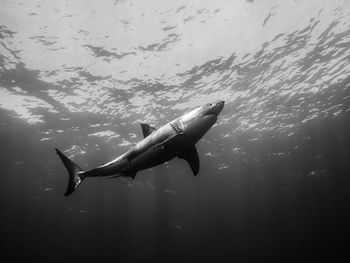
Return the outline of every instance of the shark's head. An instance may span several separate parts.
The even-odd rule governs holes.
[[[197,108],[190,112],[184,115],[179,119],[182,124],[184,128],[184,134],[186,134],[193,139],[190,139],[195,142],[199,140],[215,123],[217,119],[218,114],[223,110],[225,102],[223,101],[213,103],[209,103]]]

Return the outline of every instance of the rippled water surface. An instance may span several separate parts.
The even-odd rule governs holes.
[[[145,1],[118,0],[108,1],[1,1],[0,6],[0,198],[2,250],[13,257],[62,262],[66,260],[137,262],[258,262],[269,260],[297,262],[301,260],[316,261],[327,259],[331,262],[346,262],[347,256],[345,242],[348,238],[350,183],[350,2],[346,0],[309,0],[163,1],[159,0]],[[86,169],[102,164],[118,156],[142,139],[141,121],[159,127],[197,106],[216,100],[226,100],[226,105],[216,124],[197,145],[201,164],[200,174],[194,178],[186,163],[179,159],[139,173],[135,179],[121,178],[110,180],[98,178],[88,178],[71,197],[63,197],[68,175],[53,150],[56,146]]]

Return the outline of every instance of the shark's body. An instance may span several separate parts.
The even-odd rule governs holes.
[[[200,139],[215,123],[217,119],[217,115],[221,112],[224,106],[224,100],[214,104],[209,104],[199,107],[184,115],[166,124],[160,128],[156,129],[146,124],[141,124],[144,139],[138,143],[128,151],[117,158],[103,165],[87,171],[84,171],[77,165],[57,149],[56,151],[66,167],[69,173],[69,181],[67,190],[65,195],[71,194],[86,177],[96,177],[109,176],[113,177],[126,176],[134,178],[138,171],[153,167],[168,161],[176,157],[184,159],[188,162],[195,176],[199,171],[199,157],[195,145]]]

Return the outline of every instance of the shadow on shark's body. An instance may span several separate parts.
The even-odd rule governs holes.
[[[166,124],[158,129],[152,127],[146,124],[140,124],[145,138],[128,151],[117,158],[105,164],[90,170],[85,171],[72,161],[56,148],[57,153],[67,169],[69,174],[69,178],[67,190],[65,196],[70,195],[80,184],[86,177],[103,177],[101,176],[117,177],[121,176],[135,178],[137,172],[152,167],[159,165],[176,157],[184,159],[188,162],[194,175],[197,175],[199,171],[199,158],[195,145],[206,132],[215,124],[218,115],[222,110],[224,106],[224,100],[220,102],[199,107],[184,115]]]

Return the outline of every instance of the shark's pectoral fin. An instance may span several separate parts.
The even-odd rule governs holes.
[[[195,177],[198,174],[200,166],[198,153],[196,147],[194,146],[190,148],[189,148],[178,155],[178,157],[186,160],[190,166],[192,171]]]
[[[145,138],[155,131],[156,129],[157,131],[157,129],[147,124],[143,123],[139,124],[141,125],[142,130],[144,138]]]

